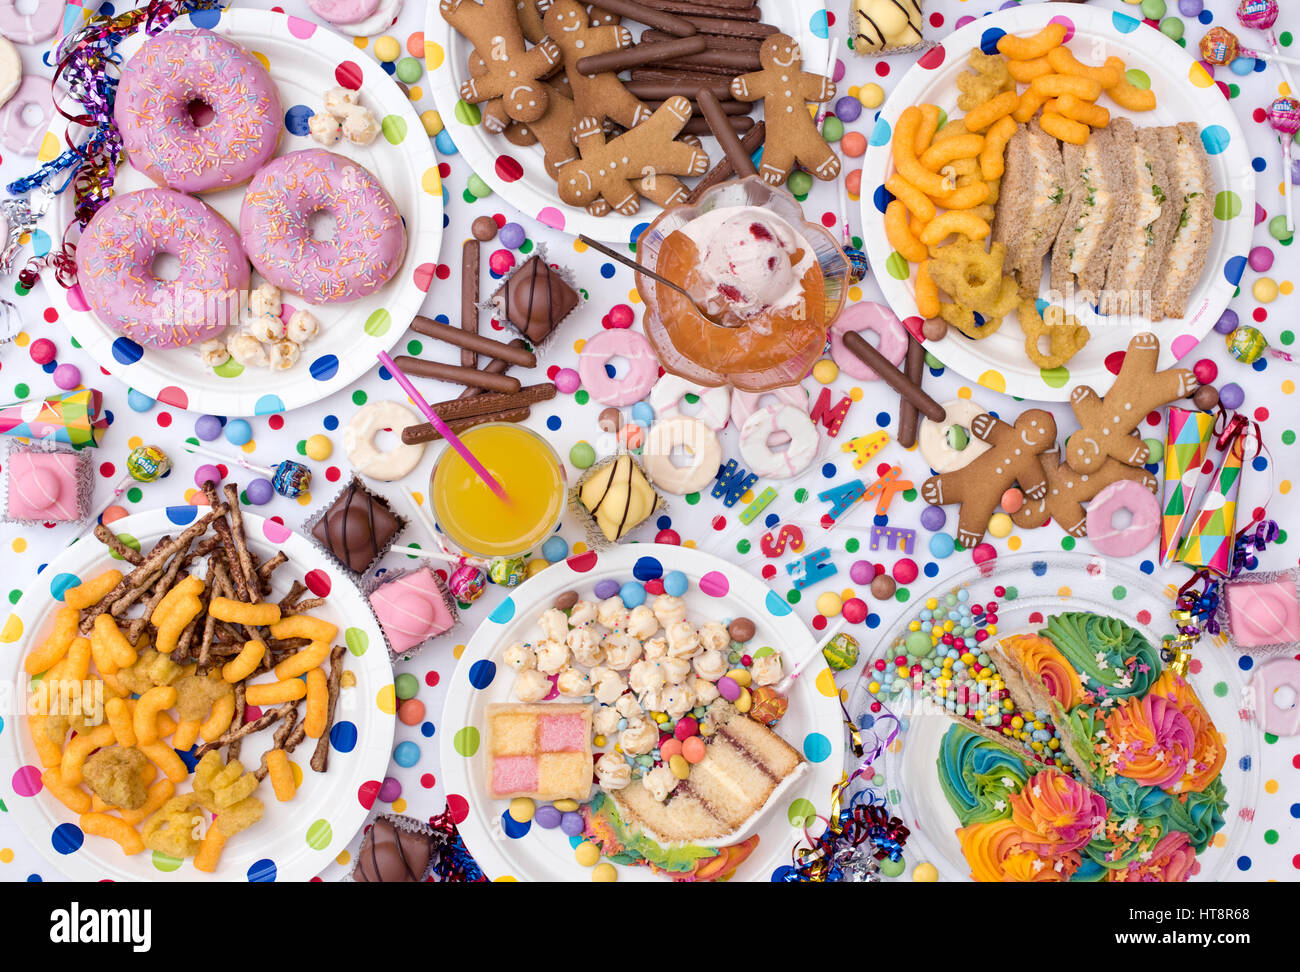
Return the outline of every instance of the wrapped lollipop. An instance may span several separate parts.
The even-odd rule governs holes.
[[[295,498],[310,488],[311,482],[311,470],[303,464],[287,459],[280,462],[275,469],[252,463],[241,457],[230,456],[187,442],[184,447],[188,452],[237,464],[243,468],[269,478],[275,492],[287,498]]]
[[[1266,354],[1278,360],[1293,362],[1293,357],[1288,353],[1271,347],[1258,329],[1250,325],[1240,325],[1225,337],[1229,353],[1237,360],[1246,364],[1252,364]]]
[[[1216,26],[1207,31],[1200,43],[1199,48],[1203,61],[1216,65],[1227,65],[1238,58],[1251,58],[1263,61],[1276,60],[1284,64],[1300,64],[1300,59],[1273,55],[1241,46],[1238,38],[1230,31],[1220,26]]]
[[[1293,195],[1288,177],[1292,167],[1292,155],[1291,148],[1294,136],[1300,129],[1300,101],[1293,97],[1280,97],[1272,102],[1266,113],[1269,123],[1281,136],[1284,178],[1282,184],[1285,197],[1286,225],[1289,232],[1294,230],[1293,205]]]
[[[1276,0],[1241,0],[1236,11],[1237,18],[1243,27],[1260,31],[1265,36],[1278,67],[1293,94],[1298,90],[1296,83],[1281,53],[1277,38],[1272,28],[1279,15],[1279,8]]]
[[[126,460],[126,474],[115,485],[111,494],[104,503],[97,508],[91,517],[91,521],[97,521],[106,509],[134,483],[148,484],[156,481],[171,472],[172,463],[168,455],[156,446],[142,445],[131,451]]]

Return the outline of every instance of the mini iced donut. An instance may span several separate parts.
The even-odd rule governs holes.
[[[244,247],[257,273],[273,285],[299,295],[315,305],[356,300],[380,289],[397,273],[407,248],[404,224],[391,197],[367,169],[341,155],[321,149],[305,149],[276,158],[257,173],[247,188],[240,215],[240,231]],[[315,239],[308,218],[321,211],[335,220],[333,235],[326,239]]]
[[[401,479],[407,475],[418,465],[425,448],[424,442],[412,445],[401,442],[400,431],[407,426],[420,423],[421,419],[414,411],[397,401],[371,401],[360,408],[344,428],[343,443],[348,460],[361,474],[380,481],[389,482]],[[382,430],[391,430],[398,435],[398,444],[389,452],[382,451],[375,442],[376,437]]]
[[[1086,516],[1087,539],[1097,551],[1109,557],[1124,558],[1138,554],[1154,540],[1159,532],[1161,523],[1160,505],[1155,495],[1137,481],[1120,479],[1103,488],[1088,505]],[[1114,516],[1123,509],[1131,513],[1131,522],[1123,528],[1114,527]]]
[[[380,0],[308,0],[308,5],[315,14],[335,26],[355,24],[373,16],[380,7]]]
[[[206,29],[165,31],[149,39],[125,65],[113,113],[131,163],[155,183],[184,192],[197,193],[243,185],[275,155],[283,129],[283,115],[277,89],[261,62],[235,43]],[[191,113],[197,103],[210,107],[213,117],[200,128]]]
[[[6,104],[13,96],[18,89],[23,77],[21,58],[17,50],[12,43],[0,36],[0,106]]]
[[[142,344],[165,348],[195,344],[215,335],[238,316],[240,296],[248,290],[250,273],[238,236],[222,216],[197,198],[166,189],[149,189],[117,195],[92,216],[75,251],[79,286],[90,307],[105,324]],[[152,271],[156,256],[169,253],[179,261],[179,276],[174,280],[160,280]]]
[[[775,405],[765,407],[753,413],[746,421],[740,430],[739,449],[750,471],[764,478],[783,479],[794,477],[807,468],[815,459],[819,444],[817,428],[806,413],[791,405]],[[785,450],[778,452],[772,449],[774,434],[783,431],[789,438],[789,445]]]
[[[657,418],[663,419],[681,415],[681,401],[686,394],[693,394],[699,397],[700,411],[694,416],[713,429],[720,430],[727,424],[732,392],[730,386],[706,387],[697,385],[675,375],[667,374],[658,380],[649,395],[649,402]]]
[[[716,477],[722,460],[721,446],[715,431],[694,417],[676,416],[656,421],[649,431],[642,455],[642,462],[657,487],[669,492],[681,495],[701,490]],[[671,456],[674,449],[681,446],[693,459],[692,465],[680,467],[673,463]]]
[[[629,405],[639,401],[649,393],[658,378],[658,360],[650,344],[640,332],[624,329],[611,329],[602,331],[587,341],[579,357],[578,370],[584,387],[594,400],[601,404],[615,406]],[[628,374],[621,378],[609,377],[605,366],[613,357],[622,357],[629,362]]]
[[[797,408],[807,414],[809,409],[809,395],[800,385],[791,385],[759,393],[753,393],[737,390],[733,391],[730,414],[732,422],[740,429],[748,419],[761,405],[762,400],[770,396],[782,404]],[[790,440],[785,432],[777,432],[769,440],[768,445],[773,446],[783,445]]]
[[[921,455],[931,469],[940,474],[955,471],[967,465],[990,448],[987,443],[974,437],[969,431],[971,424],[977,416],[986,412],[986,408],[968,399],[958,399],[943,404],[947,418],[941,423],[924,417],[918,435],[918,445]]]
[[[849,375],[864,381],[879,380],[878,374],[844,347],[843,334],[848,331],[860,332],[865,330],[875,332],[879,338],[878,351],[894,365],[901,365],[906,355],[908,344],[908,332],[896,316],[886,306],[873,302],[865,301],[852,305],[845,310],[830,328],[831,355],[836,364]]]
[[[53,109],[49,80],[26,75],[22,80],[13,96],[0,110],[0,142],[9,150],[19,155],[28,156],[36,155],[52,119]],[[41,111],[40,119],[32,125],[23,118],[26,109],[33,105]]]
[[[340,23],[335,25],[340,32],[357,37],[370,37],[392,26],[401,12],[403,0],[380,0],[378,8],[369,16],[359,21],[348,23]]]
[[[63,18],[65,0],[36,0],[35,9],[30,13],[21,13],[17,8],[17,0],[0,0],[0,36],[19,44],[30,44],[44,41],[54,36]]]

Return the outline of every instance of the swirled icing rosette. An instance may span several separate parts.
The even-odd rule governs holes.
[[[1107,816],[1107,804],[1102,796],[1090,790],[1082,783],[1054,769],[1048,769],[1033,775],[1010,801],[1012,821],[1025,832],[1024,846],[1041,855],[1058,856],[1082,848],[1104,824]]]
[[[1100,705],[1113,704],[1111,700],[1145,696],[1159,676],[1162,668],[1158,652],[1141,634],[1118,619],[1081,612],[1068,612],[1049,617],[1046,628],[1038,633],[1051,641],[1077,673],[1085,691],[1091,695],[1093,702]]]
[[[1196,861],[1196,852],[1187,834],[1172,830],[1161,838],[1148,854],[1129,862],[1123,867],[1111,869],[1105,877],[1110,882],[1183,882],[1200,869]]]
[[[1027,677],[1036,677],[1041,684],[1041,690],[1067,712],[1083,701],[1085,692],[1077,673],[1053,642],[1045,637],[1023,634],[1000,639],[998,649],[1007,655],[1012,664],[1008,667],[1000,667],[1000,671],[1009,684],[1014,672],[1022,673]],[[1046,705],[1047,699],[1031,698],[1031,702],[1036,706]],[[1032,685],[1029,692],[1034,695]]]
[[[990,822],[1007,817],[1011,804],[1011,796],[1030,778],[1025,762],[1008,749],[954,723],[944,734],[937,763],[941,788],[962,825]]]
[[[1191,754],[1184,775],[1169,788],[1171,793],[1198,792],[1204,790],[1219,774],[1227,757],[1222,734],[1217,729],[1190,684],[1172,671],[1166,671],[1153,688],[1153,694],[1164,696],[1186,717],[1192,728],[1194,740]]]
[[[1057,856],[1043,856],[1026,845],[1028,835],[1010,820],[1001,820],[993,822],[973,824],[958,830],[957,835],[974,880],[980,882],[1060,882],[1068,880],[1080,864],[1079,854],[1072,852]]]

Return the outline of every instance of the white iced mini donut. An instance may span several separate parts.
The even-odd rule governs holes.
[[[335,25],[339,32],[357,37],[370,37],[390,27],[397,19],[401,12],[403,0],[381,0],[377,10],[370,16],[362,20],[352,23]]]
[[[741,428],[739,446],[742,457],[751,472],[765,478],[782,479],[794,477],[806,469],[816,457],[819,443],[817,428],[807,414],[790,405],[775,405],[762,408],[749,417]],[[774,433],[783,432],[789,437],[789,446],[779,453],[773,449]]]
[[[671,493],[682,495],[701,490],[716,477],[722,460],[721,446],[715,432],[698,419],[684,416],[657,420],[648,433],[641,460],[656,486]],[[680,445],[693,459],[691,466],[679,467],[672,462],[671,454]]]
[[[807,391],[800,385],[791,385],[759,393],[752,393],[737,390],[733,392],[730,411],[731,419],[737,428],[741,428],[751,415],[761,407],[763,399],[771,397],[779,403],[790,406],[807,413],[809,409],[809,397]],[[767,443],[772,446],[779,446],[789,441],[788,434],[777,431]]]
[[[401,442],[389,452],[381,451],[374,441],[379,432],[390,428],[399,436],[403,428],[420,422],[419,415],[397,401],[372,401],[361,407],[345,427],[343,437],[344,446],[348,459],[359,473],[374,479],[386,482],[398,480],[409,474],[419,463],[426,446],[422,443],[412,445]]]
[[[940,474],[955,471],[964,467],[990,448],[988,444],[974,437],[969,431],[971,424],[977,416],[986,412],[987,408],[968,399],[957,399],[944,404],[946,415],[945,422],[936,422],[928,418],[923,419],[918,434],[919,451],[932,470]],[[948,440],[949,429],[957,426],[967,430],[969,443],[961,450],[953,449]]]
[[[0,36],[0,107],[8,102],[18,89],[23,76],[21,58],[13,44]]]
[[[64,18],[64,0],[37,0],[34,11],[24,14],[18,10],[16,0],[0,0],[0,36],[19,44],[32,44],[44,41],[54,36]]]
[[[654,410],[656,418],[665,419],[683,415],[681,405],[685,394],[693,394],[699,397],[700,411],[694,416],[715,430],[720,430],[727,424],[732,394],[730,386],[702,387],[675,375],[668,374],[660,378],[650,392],[649,403]]]

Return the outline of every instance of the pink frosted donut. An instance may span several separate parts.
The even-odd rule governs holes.
[[[379,290],[398,272],[405,253],[407,234],[395,204],[374,175],[360,165],[342,156],[322,149],[308,149],[283,155],[261,169],[248,186],[239,218],[243,246],[257,272],[270,283],[316,304],[353,301]],[[318,212],[328,213],[336,221],[332,237],[314,239],[308,218]]]
[[[1161,517],[1159,501],[1148,489],[1133,480],[1121,479],[1103,488],[1088,505],[1086,516],[1086,537],[1095,549],[1106,556],[1120,558],[1136,555],[1154,540],[1160,529]],[[1132,519],[1128,527],[1116,528],[1113,524],[1113,517],[1122,510],[1130,511]]]
[[[848,331],[860,332],[865,330],[875,332],[879,338],[878,351],[895,366],[901,365],[906,355],[908,344],[908,332],[896,316],[885,306],[874,302],[859,302],[848,307],[832,325],[830,334],[831,342],[831,356],[837,365],[851,376],[864,381],[880,380],[878,374],[844,347],[843,334]]]
[[[312,11],[323,19],[334,25],[355,24],[372,16],[379,8],[381,0],[308,0],[308,5]]]
[[[623,406],[638,402],[650,392],[658,377],[658,360],[650,344],[640,332],[623,329],[611,329],[602,331],[587,341],[579,357],[578,370],[584,387],[594,400],[604,405]],[[611,378],[604,367],[613,357],[622,357],[630,363],[628,373],[621,378]]]
[[[139,343],[165,349],[207,340],[237,318],[241,294],[248,290],[250,271],[234,229],[214,210],[194,197],[165,189],[148,189],[116,196],[94,214],[76,247],[77,278],[83,295],[101,321]],[[154,259],[165,252],[179,260],[179,275],[175,281],[158,279],[153,272]]]
[[[758,393],[734,390],[731,398],[730,415],[732,421],[739,428],[760,407],[763,399],[769,397],[775,398],[777,402],[797,408],[807,414],[809,407],[809,397],[807,391],[800,385],[796,384]]]
[[[0,0],[0,36],[19,44],[30,44],[44,41],[54,36],[63,18],[65,0],[37,0],[34,11],[25,14],[18,11],[16,0]]]
[[[49,127],[53,113],[53,104],[49,80],[29,75],[24,78],[11,98],[0,110],[0,140],[7,149],[19,155],[30,156],[37,154],[43,138]],[[33,124],[26,121],[23,116],[26,108],[33,106],[39,108],[42,113],[39,119]]]
[[[132,164],[157,184],[186,192],[197,193],[244,184],[275,155],[283,129],[283,115],[277,90],[262,63],[238,45],[210,31],[199,29],[159,32],[130,59],[122,73],[113,116]],[[212,109],[213,119],[198,128],[190,110],[198,102]]]

